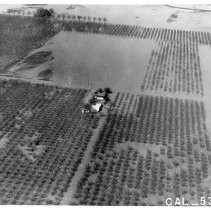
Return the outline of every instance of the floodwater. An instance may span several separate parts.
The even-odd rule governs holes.
[[[85,34],[74,32],[61,32],[51,40],[52,44],[48,46],[53,52],[54,60],[53,62],[54,74],[52,78],[58,85],[69,85],[73,87],[88,88],[90,85],[93,89],[99,87],[111,87],[114,91],[135,92],[139,92],[140,88],[149,60],[152,49],[156,48],[157,44],[150,40],[143,40],[131,38],[126,38],[114,37],[96,34]]]

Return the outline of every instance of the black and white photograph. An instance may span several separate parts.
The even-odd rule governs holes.
[[[141,206],[211,206],[211,4],[174,2],[154,4],[146,3],[125,4],[99,3],[90,4],[73,2],[65,3],[46,3],[41,3],[0,3],[0,208],[6,205],[37,205],[46,206],[65,205],[71,207],[84,206]]]

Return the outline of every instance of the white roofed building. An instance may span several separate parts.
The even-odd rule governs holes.
[[[102,104],[100,103],[95,103],[97,104],[93,104],[92,107],[93,111],[98,112],[100,111]]]

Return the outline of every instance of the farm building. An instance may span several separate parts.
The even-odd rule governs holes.
[[[100,112],[101,109],[103,105],[101,105],[103,104],[99,102],[95,104],[92,104],[92,111],[95,112]]]
[[[15,15],[30,16],[34,16],[34,15],[37,11],[39,9],[43,7],[21,7],[19,8],[13,8],[7,9],[7,12],[5,13],[12,15],[10,14]]]

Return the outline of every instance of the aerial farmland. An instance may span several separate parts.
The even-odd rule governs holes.
[[[137,5],[129,6],[66,5],[0,5],[0,154],[0,205],[86,205],[109,206],[142,206],[190,205],[211,206],[211,99],[208,94],[211,87],[211,25],[209,21],[211,5]],[[84,109],[88,95],[97,90],[103,92],[103,88],[110,90],[110,106],[105,107],[106,113],[99,110],[89,111]]]

